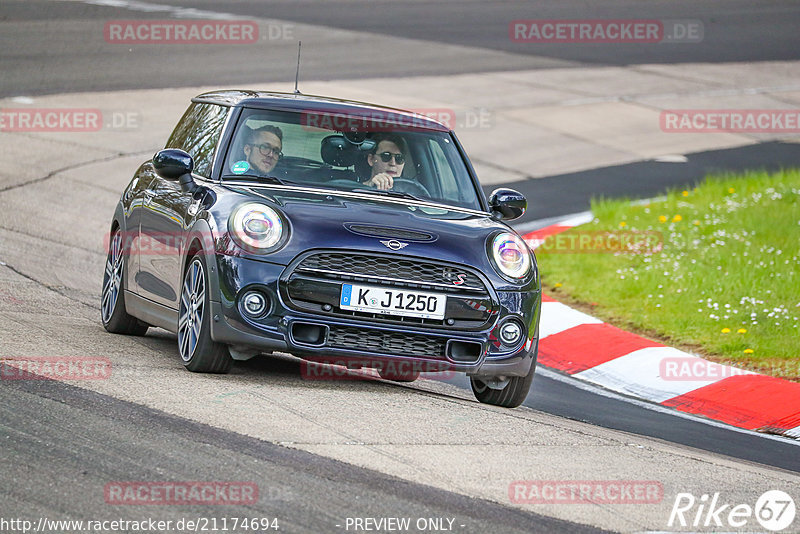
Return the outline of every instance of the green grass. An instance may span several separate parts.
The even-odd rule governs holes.
[[[711,359],[794,380],[800,380],[800,273],[800,170],[789,170],[771,174],[763,172],[708,177],[704,183],[690,191],[670,191],[665,197],[643,205],[624,200],[595,200],[592,204],[593,222],[568,231],[573,234],[601,231],[657,232],[663,240],[663,249],[641,253],[552,253],[555,236],[548,239],[537,253],[544,287],[554,297],[591,306],[593,314],[621,327],[630,328],[673,345],[704,354]]]

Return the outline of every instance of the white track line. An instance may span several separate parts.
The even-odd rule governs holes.
[[[559,224],[565,221],[582,218],[589,218],[586,222],[590,222],[592,219],[592,215],[590,211],[582,212],[540,219],[517,225],[511,225],[515,230],[522,235],[549,226]]]
[[[634,396],[658,403],[686,394],[724,379],[735,374],[755,374],[748,371],[742,371],[709,361],[668,346],[658,346],[639,349],[572,375],[576,378],[597,384],[607,389]],[[682,365],[702,364],[702,368],[706,373],[706,379],[690,380],[679,376],[669,380],[670,373],[662,367],[671,360]]]
[[[542,302],[541,318],[539,328],[540,340],[544,339],[551,335],[557,334],[571,328],[586,324],[602,324],[603,321],[579,311],[559,302]]]

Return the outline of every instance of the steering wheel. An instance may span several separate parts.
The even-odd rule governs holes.
[[[430,198],[431,196],[426,187],[417,181],[405,178],[394,178],[392,190],[411,194],[418,197]]]

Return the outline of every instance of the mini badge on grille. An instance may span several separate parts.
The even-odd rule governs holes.
[[[396,251],[406,247],[409,243],[404,243],[394,239],[389,240],[381,240],[380,242],[391,250]]]

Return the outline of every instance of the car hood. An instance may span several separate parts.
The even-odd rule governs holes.
[[[321,193],[288,188],[265,186],[261,187],[238,187],[233,189],[253,200],[258,199],[277,208],[286,218],[291,229],[291,236],[285,248],[270,256],[268,260],[286,264],[300,253],[317,248],[341,248],[354,251],[370,251],[420,257],[458,263],[469,263],[485,272],[493,270],[486,253],[486,244],[489,237],[500,231],[508,231],[510,227],[481,212],[450,209],[440,205],[410,202],[403,199],[381,197],[369,198],[365,195],[354,196],[333,191]]]

